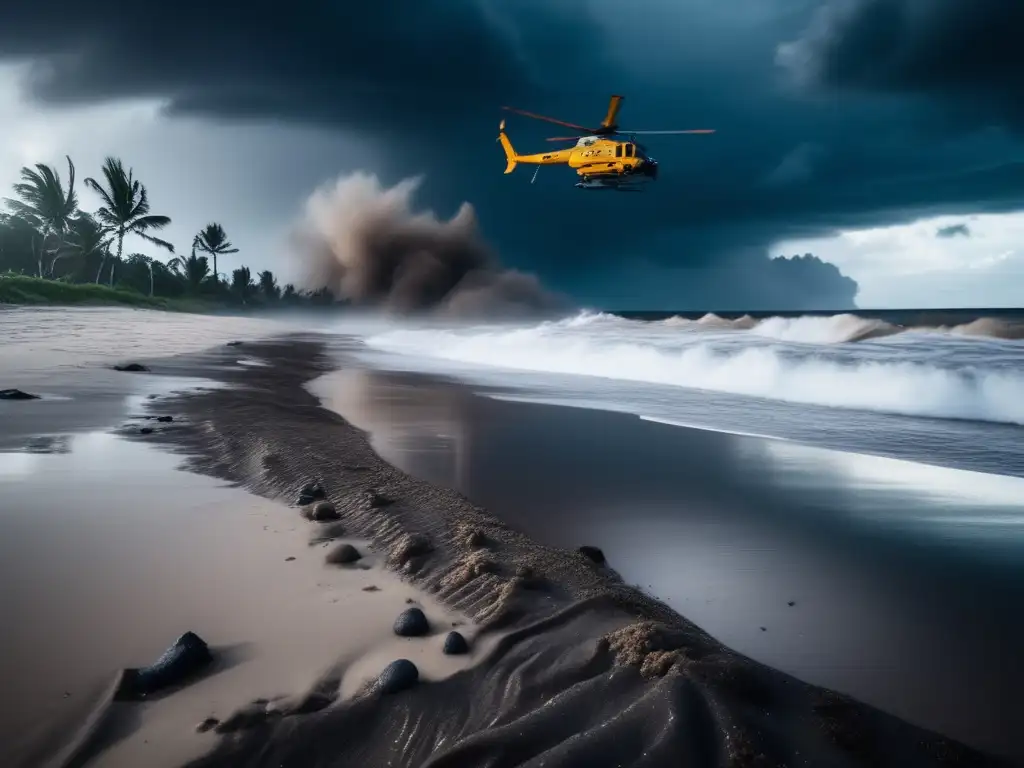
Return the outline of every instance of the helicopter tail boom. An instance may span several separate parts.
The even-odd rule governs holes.
[[[512,144],[504,130],[504,121],[502,121],[498,139],[501,144],[507,159],[507,166],[504,174],[510,174],[517,166],[517,155]]]

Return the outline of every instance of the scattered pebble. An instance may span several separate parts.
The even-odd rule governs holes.
[[[361,559],[362,555],[352,544],[341,543],[327,554],[325,560],[328,564],[339,565],[345,565],[353,563]]]
[[[762,626],[761,625],[760,629],[763,633],[764,632],[766,631],[766,627]]]
[[[235,347],[240,346],[244,343],[242,341],[234,340],[235,341],[231,341],[227,342],[226,346],[231,347]]]
[[[468,643],[462,634],[456,631],[450,631],[446,637],[443,648],[444,655],[461,655],[469,652],[469,647]]]
[[[583,545],[578,548],[578,552],[593,562],[599,565],[604,565],[606,561],[605,555],[601,549],[595,546]]]
[[[146,435],[151,434],[154,432],[153,428],[149,427],[143,427],[139,430],[140,434]]]
[[[148,372],[149,370],[146,366],[136,363],[131,363],[123,365],[115,365],[114,370],[122,372]]]
[[[787,605],[791,607],[796,605],[795,601],[788,601]]]
[[[0,391],[0,400],[29,400],[40,399],[39,396],[16,389],[4,389]]]
[[[418,669],[414,663],[406,659],[399,659],[389,664],[383,671],[378,678],[377,684],[382,693],[391,694],[410,688],[418,682],[419,676]]]
[[[292,556],[285,558],[286,563],[287,562],[294,561],[297,559],[293,556]]]
[[[423,611],[417,607],[412,607],[402,612],[395,621],[393,628],[396,635],[407,637],[419,637],[427,635],[430,630],[430,625]]]
[[[362,591],[369,592],[373,592],[380,591],[380,588],[375,585],[370,585],[365,587],[364,588],[363,586]]]
[[[161,416],[157,417],[156,421],[163,423],[170,423],[174,420],[172,416],[167,415],[165,416]]]

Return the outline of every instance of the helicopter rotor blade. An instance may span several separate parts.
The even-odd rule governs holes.
[[[565,137],[551,137],[546,139],[546,141],[576,141],[584,137],[576,136],[567,136]]]
[[[689,129],[687,130],[638,131],[628,130],[621,130],[617,133],[631,135],[667,135],[690,134],[711,134],[716,133],[716,129]]]
[[[563,126],[585,133],[592,133],[595,132],[584,126],[563,121],[549,117],[507,106],[503,106],[501,109],[535,119]]]

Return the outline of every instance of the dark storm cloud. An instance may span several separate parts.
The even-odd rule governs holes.
[[[1024,128],[1024,44],[1024,4],[1015,0],[829,0],[821,6],[800,38],[779,48],[779,62],[801,81],[816,86],[900,93],[916,93],[948,100],[985,111],[976,117],[980,120],[1011,119]]]
[[[174,112],[316,121],[376,128],[394,124],[400,131],[435,130],[473,110],[497,108],[500,97],[515,96],[539,82],[554,67],[570,75],[577,45],[567,32],[574,1],[563,3],[566,13],[544,11],[544,34],[519,35],[515,26],[516,15],[529,11],[532,2],[520,3],[515,14],[488,10],[488,3],[471,0],[445,0],[444,4],[398,0],[351,2],[344,0],[296,0],[285,5],[261,3],[242,5],[224,0],[177,2],[165,12],[143,5],[126,13],[123,3],[105,0],[88,3],[58,0],[40,4],[10,3],[0,13],[0,58],[30,60],[29,87],[35,98],[52,103],[86,103],[125,97],[167,98]]]
[[[171,111],[211,117],[318,123],[364,134],[379,143],[388,165],[377,169],[388,184],[419,173],[426,176],[420,196],[442,215],[451,215],[464,200],[474,204],[482,230],[508,264],[535,271],[564,290],[643,258],[651,273],[684,269],[680,295],[697,297],[743,281],[720,277],[745,267],[754,284],[761,282],[795,305],[811,290],[822,296],[847,296],[850,283],[818,260],[786,264],[767,261],[767,246],[780,240],[821,235],[842,227],[871,226],[932,214],[1012,209],[1024,203],[1024,151],[1004,136],[946,135],[913,105],[866,101],[821,103],[792,92],[775,62],[780,42],[797,41],[790,49],[805,54],[801,73],[817,73],[836,46],[849,50],[846,25],[872,3],[849,2],[846,16],[810,0],[733,0],[638,1],[626,5],[608,0],[423,2],[383,0],[359,4],[297,0],[285,6],[239,6],[226,0],[177,3],[172,12],[128,12],[111,0],[89,3],[57,0],[43,4],[5,3],[0,11],[0,59],[31,62],[30,93],[46,102],[87,102],[137,96],[165,98]],[[661,161],[661,176],[652,190],[642,195],[589,194],[572,189],[572,171],[544,167],[533,185],[529,166],[503,177],[504,159],[494,141],[500,105],[508,103],[576,122],[600,122],[611,91],[627,94],[619,123],[637,129],[717,127],[715,136],[650,137],[648,150]],[[552,146],[542,139],[566,130],[510,116],[510,137],[522,153]],[[851,80],[809,75],[826,93]],[[930,16],[922,0],[913,18]],[[346,169],[324,168],[324,180]],[[952,8],[952,0],[929,0]]]
[[[948,239],[960,236],[965,237],[971,237],[971,232],[969,226],[963,223],[951,225],[937,229],[936,237],[942,239]]]

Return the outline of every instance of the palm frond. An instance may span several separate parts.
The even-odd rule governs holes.
[[[158,238],[146,234],[140,231],[135,231],[134,234],[146,240],[167,250],[173,254],[175,250],[173,244]]]
[[[171,223],[171,219],[167,216],[155,215],[148,215],[133,220],[130,227],[134,232],[139,233],[151,229],[162,229]]]

